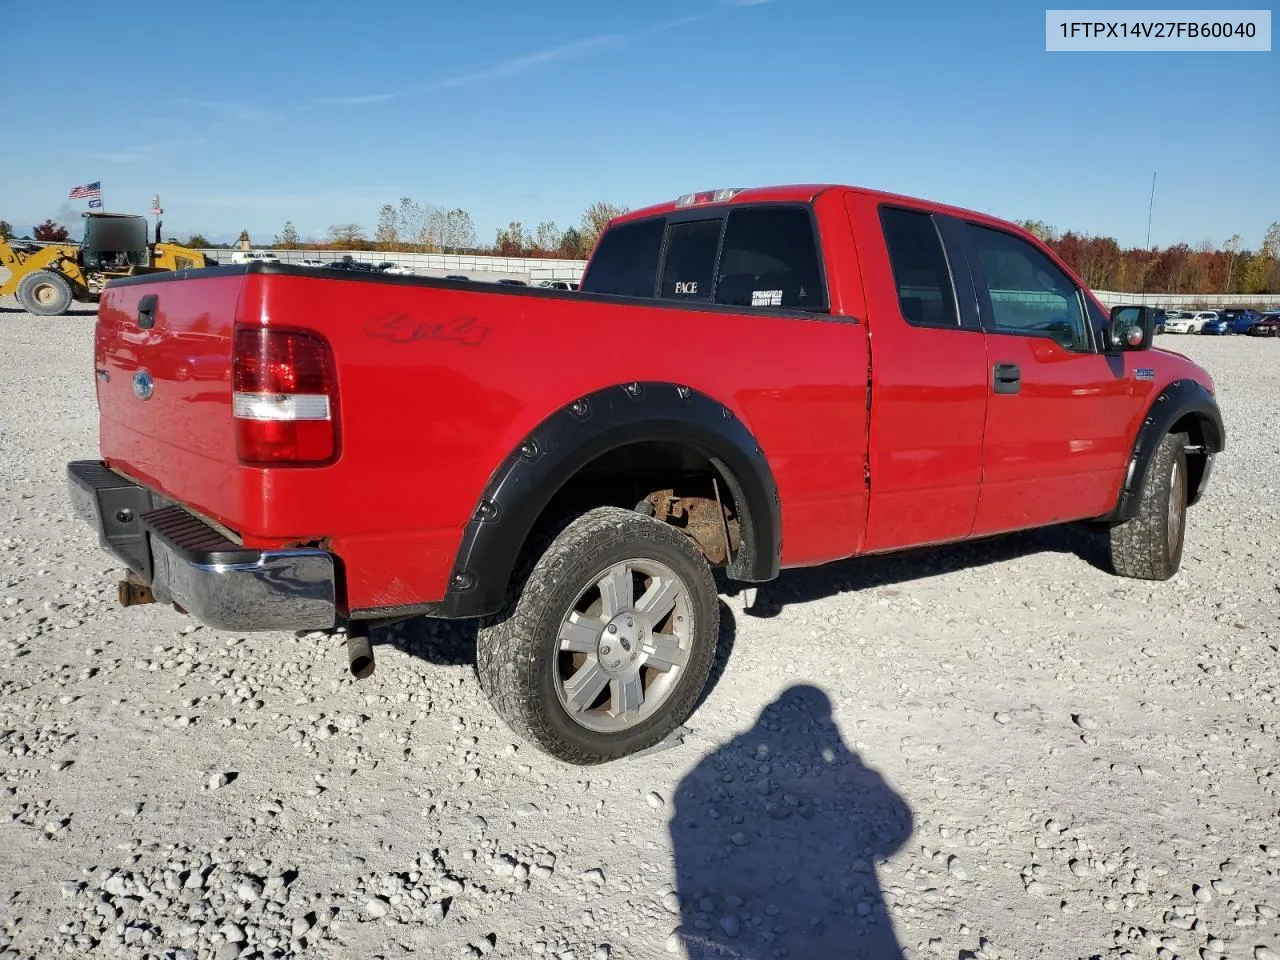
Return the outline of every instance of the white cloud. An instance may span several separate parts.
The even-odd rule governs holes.
[[[356,95],[351,96],[314,98],[311,102],[317,105],[332,105],[336,106],[347,105],[362,105],[390,101],[400,95],[396,93],[382,93],[380,94]]]
[[[195,99],[184,98],[176,101],[179,105],[204,109],[227,118],[245,121],[259,121],[264,119],[265,114],[259,109],[250,105],[238,102]]]
[[[484,69],[442,79],[430,85],[426,89],[439,89],[454,88],[526,72],[546,64],[558,61],[577,54],[589,51],[621,41],[624,37],[619,34],[606,34],[591,37],[534,53],[506,60]]]
[[[115,163],[139,163],[151,160],[157,155],[186,146],[204,143],[206,138],[173,138],[131,146],[115,151],[74,150],[62,149],[60,153],[80,158]]]

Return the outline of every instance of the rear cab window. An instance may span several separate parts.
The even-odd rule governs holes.
[[[806,204],[763,204],[713,207],[701,210],[678,210],[671,214],[622,224],[606,231],[579,288],[581,292],[652,298],[692,304],[713,304],[736,308],[760,308],[789,311],[824,312],[828,309],[826,285],[812,211]]]
[[[932,215],[926,212],[882,205],[880,216],[895,282],[901,312],[904,319],[913,326],[956,328],[960,325],[952,278],[943,245]]]

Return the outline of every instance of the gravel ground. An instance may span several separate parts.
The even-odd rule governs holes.
[[[1166,584],[1123,581],[1104,573],[1097,535],[1071,527],[787,575],[754,598],[724,593],[724,648],[716,680],[680,744],[603,768],[566,768],[519,744],[496,720],[476,686],[466,630],[441,624],[409,623],[380,638],[378,673],[362,683],[348,679],[342,645],[328,634],[239,636],[206,629],[158,605],[123,611],[114,604],[115,569],[65,504],[64,461],[97,455],[91,369],[92,314],[38,321],[0,303],[0,790],[0,957],[505,957],[612,958],[689,957],[1244,958],[1280,958],[1280,404],[1280,343],[1244,338],[1162,338],[1206,365],[1216,379],[1231,443],[1204,503],[1192,510],[1182,573]]]

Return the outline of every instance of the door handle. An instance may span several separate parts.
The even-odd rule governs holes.
[[[993,368],[993,392],[997,394],[1017,394],[1020,390],[1021,377],[1019,365],[1012,363],[996,363]]]

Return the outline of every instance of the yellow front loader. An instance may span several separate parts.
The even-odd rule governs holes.
[[[0,268],[8,269],[8,275],[0,284],[0,296],[13,294],[27,312],[45,316],[63,315],[73,302],[96,302],[107,282],[115,278],[145,273],[207,267],[214,263],[198,251],[170,243],[148,243],[147,221],[141,216],[100,213],[85,214],[85,233],[82,243],[57,243],[42,245],[24,241],[0,239]]]

